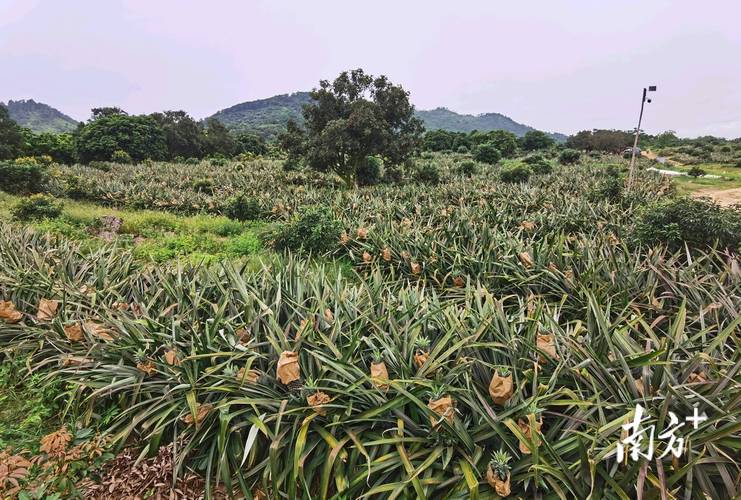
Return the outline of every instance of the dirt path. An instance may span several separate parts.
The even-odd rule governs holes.
[[[722,206],[729,206],[735,204],[741,204],[741,188],[726,189],[712,188],[703,188],[692,193],[692,196],[697,197],[710,197],[717,203]]]

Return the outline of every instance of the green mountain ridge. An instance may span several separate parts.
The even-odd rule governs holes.
[[[208,118],[216,118],[231,130],[238,132],[250,132],[271,140],[284,129],[288,120],[292,119],[300,123],[304,120],[301,113],[303,104],[308,104],[311,100],[309,92],[294,92],[296,93],[279,95],[264,99],[244,102],[219,111]],[[416,116],[422,120],[428,130],[439,129],[462,132],[500,130],[506,130],[521,136],[535,128],[517,122],[506,116],[498,113],[487,113],[478,115],[460,114],[442,107],[431,110],[416,110]],[[557,133],[550,133],[551,137],[560,142],[564,142],[568,136]]]
[[[35,132],[43,132],[60,133],[73,131],[77,127],[78,122],[56,109],[46,104],[34,101],[32,98],[25,100],[9,100],[7,104],[0,102],[1,105],[5,106],[8,110],[10,118],[23,127],[30,129]]]

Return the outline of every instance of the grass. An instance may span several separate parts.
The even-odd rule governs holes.
[[[202,214],[186,216],[160,211],[110,208],[87,202],[63,199],[64,207],[62,215],[58,219],[38,221],[28,224],[38,230],[66,237],[81,242],[88,248],[95,248],[105,243],[95,233],[96,222],[102,217],[112,215],[120,218],[124,221],[115,242],[123,248],[132,248],[138,258],[160,263],[179,258],[186,258],[192,262],[205,261],[210,262],[225,258],[249,257],[254,259],[268,256],[269,252],[262,245],[260,235],[267,226],[264,222],[243,223],[222,216]],[[10,210],[22,197],[0,192],[0,220],[11,220]]]
[[[709,175],[716,175],[720,178],[716,178],[681,176],[673,177],[673,180],[680,194],[689,194],[698,190],[711,188],[720,189],[731,189],[741,187],[741,169],[727,165],[709,163],[703,164],[686,166],[672,165],[658,165],[655,167],[664,170],[671,170],[685,173],[694,166],[701,168]]]

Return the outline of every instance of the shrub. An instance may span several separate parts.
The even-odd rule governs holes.
[[[364,186],[376,184],[381,180],[383,165],[383,160],[376,156],[368,156],[365,161],[358,168],[356,174],[356,180],[359,186]]]
[[[202,193],[213,193],[214,186],[213,179],[209,178],[200,178],[193,181],[192,186],[195,191]]]
[[[132,160],[131,156],[126,151],[122,150],[115,150],[111,156],[111,161],[115,163],[126,164],[131,164]]]
[[[475,160],[480,162],[489,164],[493,165],[499,162],[502,156],[499,150],[491,143],[485,143],[476,147],[473,155]]]
[[[251,255],[257,253],[261,247],[260,241],[256,235],[250,232],[245,232],[229,241],[226,246],[227,253],[238,256]]]
[[[469,152],[469,148],[465,145],[461,145],[457,147],[457,152],[461,154],[464,154]]]
[[[624,185],[623,184],[623,180],[618,176],[608,176],[608,177],[599,182],[589,195],[589,199],[592,201],[597,201],[606,200],[614,202],[619,201],[622,197]]]
[[[459,173],[468,177],[470,177],[478,173],[478,166],[476,162],[469,160],[460,163],[458,170]]]
[[[225,158],[221,157],[213,157],[215,158],[210,158],[209,161],[210,165],[215,166],[226,166],[228,162],[229,161]]]
[[[579,151],[571,149],[565,149],[560,153],[559,158],[559,162],[562,164],[572,164],[576,163],[579,159],[581,155]]]
[[[417,180],[420,182],[430,184],[436,184],[440,182],[440,176],[439,171],[436,165],[431,163],[426,163],[417,168]]]
[[[227,199],[223,208],[223,214],[230,218],[241,221],[255,220],[259,219],[263,216],[263,212],[257,200],[242,193],[240,193]]]
[[[54,219],[60,216],[63,208],[62,203],[55,201],[54,197],[50,195],[40,194],[35,194],[19,201],[17,205],[11,209],[11,214],[15,220],[26,221],[48,219]]]
[[[737,208],[723,208],[707,199],[679,198],[645,207],[640,214],[635,230],[637,240],[648,245],[662,243],[672,248],[682,247],[683,242],[690,246],[702,248],[711,245],[717,241],[720,246],[736,250],[741,246],[741,211]]]
[[[514,166],[503,169],[500,173],[500,178],[503,182],[512,183],[522,183],[527,182],[532,172],[529,167],[523,164],[519,164]]]
[[[0,162],[0,189],[7,192],[17,194],[27,194],[40,192],[44,190],[46,179],[46,172],[43,166],[36,162],[19,164],[7,162]]]
[[[399,165],[395,165],[384,168],[383,178],[384,182],[392,184],[397,184],[402,182],[404,173],[403,168]]]
[[[296,251],[301,250],[308,252],[323,253],[335,247],[340,238],[342,231],[342,223],[335,217],[330,208],[322,206],[317,206],[303,210],[289,222],[279,227],[273,234],[273,243],[275,248],[281,250],[287,249]]]
[[[692,166],[687,172],[688,175],[695,178],[702,176],[706,174],[705,170],[697,166]]]
[[[529,165],[533,173],[537,175],[543,175],[548,174],[552,172],[552,168],[551,164],[543,155],[539,154],[535,154],[527,157],[522,161]]]
[[[111,170],[111,164],[108,162],[96,160],[92,161],[87,165],[91,168],[94,168],[102,171],[107,172]]]
[[[198,158],[190,157],[183,162],[183,163],[187,165],[196,165],[200,164],[200,160]]]

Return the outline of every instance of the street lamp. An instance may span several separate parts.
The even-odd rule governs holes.
[[[644,88],[643,87],[641,107],[639,117],[638,125],[635,132],[635,137],[632,152],[630,166],[629,170],[628,189],[631,189],[633,184],[634,176],[635,161],[637,149],[644,106],[646,102],[651,103],[651,98],[647,99],[647,92],[655,92],[658,88],[654,85]]]

